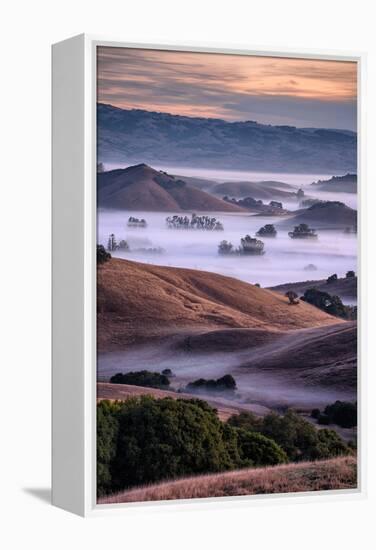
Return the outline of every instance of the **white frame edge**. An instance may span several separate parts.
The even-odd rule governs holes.
[[[365,441],[366,425],[365,318],[365,241],[365,149],[363,145],[365,134],[365,53],[344,55],[344,52],[282,49],[229,47],[223,44],[144,44],[126,43],[83,34],[52,45],[52,247],[52,504],[82,516],[93,516],[123,513],[141,513],[145,508],[158,511],[167,506],[173,509],[203,509],[227,506],[232,507],[302,502],[325,502],[347,498],[357,499],[366,497],[366,458]],[[361,341],[358,347],[358,404],[360,420],[358,456],[358,489],[273,495],[262,495],[109,505],[96,505],[96,263],[96,46],[104,46],[230,54],[324,59],[358,62],[358,172],[361,183],[359,197],[360,209],[358,259],[361,282],[360,333]]]

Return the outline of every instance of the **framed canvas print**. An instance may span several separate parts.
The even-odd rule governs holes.
[[[218,502],[232,498],[249,502],[260,497],[331,498],[362,493],[364,473],[360,467],[363,399],[357,328],[360,320],[359,271],[360,188],[362,184],[360,105],[361,57],[327,53],[258,51],[200,47],[122,44],[81,35],[53,46],[53,503],[82,515],[145,503]]]

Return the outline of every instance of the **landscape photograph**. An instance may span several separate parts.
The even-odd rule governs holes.
[[[338,59],[331,60],[99,46],[97,50],[97,503],[101,504],[349,490],[358,488],[357,444],[358,390],[357,340],[358,257],[357,96],[357,63]]]

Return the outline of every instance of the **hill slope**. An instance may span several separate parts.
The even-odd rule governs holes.
[[[98,308],[97,326],[98,334],[98,345],[100,350],[120,349],[131,343],[135,343],[165,334],[175,334],[184,329],[198,330],[205,328],[256,328],[268,331],[281,331],[337,324],[339,320],[304,302],[292,307],[289,306],[286,298],[280,294],[260,288],[233,278],[202,271],[145,264],[117,259],[112,259],[103,266],[99,266],[97,278]]]
[[[117,163],[144,162],[161,165],[200,167],[245,170],[318,173],[337,173],[356,170],[357,155],[356,148],[357,137],[355,132],[325,129],[313,129],[266,125],[251,121],[239,122],[228,122],[219,119],[187,117],[135,109],[127,110],[104,104],[98,104],[97,111],[98,145],[99,161]]]
[[[294,216],[283,222],[283,225],[293,226],[301,223],[305,223],[309,225],[314,224],[314,228],[343,228],[356,226],[357,222],[357,211],[338,201],[325,201],[313,205],[306,209],[298,211]]]
[[[227,182],[219,184],[212,188],[212,192],[221,196],[227,195],[231,197],[240,198],[250,196],[256,199],[269,200],[291,200],[296,199],[296,189],[282,182],[266,181],[255,182],[246,181],[242,182]]]
[[[354,456],[346,456],[322,461],[301,463],[240,470],[223,473],[206,475],[182,479],[134,489],[109,496],[100,498],[97,504],[106,504],[128,502],[151,501],[179,499],[233,496],[284,493],[293,493],[307,491],[336,490],[341,489],[355,489],[357,485],[357,464]]]
[[[316,182],[312,183],[312,189],[323,191],[334,192],[338,192],[357,193],[357,174],[351,174],[349,173],[343,176],[334,176],[327,180],[320,180]]]
[[[230,212],[243,211],[239,206],[229,204],[201,190],[188,185],[185,181],[156,170],[145,164],[140,164],[123,169],[119,169],[97,174],[98,206],[102,207],[131,210],[164,211],[173,212],[183,210],[216,211]]]
[[[326,292],[332,295],[336,295],[345,300],[348,299],[354,300],[357,296],[357,277],[350,277],[348,278],[340,278],[332,283],[328,284],[325,279],[317,280],[312,280],[290,283],[286,283],[272,287],[270,289],[284,294],[287,290],[293,290],[301,296],[307,290],[313,288]]]

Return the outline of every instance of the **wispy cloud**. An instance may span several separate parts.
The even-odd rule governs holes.
[[[229,120],[255,119],[262,122],[349,128],[356,128],[356,99],[357,77],[356,64],[351,62],[198,53],[103,47],[98,49],[98,101],[108,103],[125,108],[138,108],[191,116],[219,117]]]

